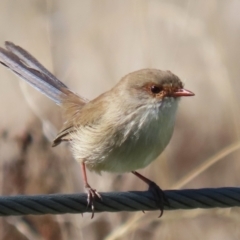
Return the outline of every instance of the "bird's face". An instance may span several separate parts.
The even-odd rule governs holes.
[[[159,106],[159,107],[165,104],[172,105],[169,103],[173,103],[178,101],[180,97],[189,96],[194,96],[194,93],[185,89],[184,89],[182,81],[175,75],[168,71],[162,71],[154,69],[144,69],[132,73],[128,75],[124,78],[122,82],[124,87],[124,91],[129,93],[128,96],[131,100],[137,106],[146,106],[147,108]]]

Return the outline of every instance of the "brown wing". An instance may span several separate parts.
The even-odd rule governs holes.
[[[80,103],[78,96],[74,94],[68,94],[68,97],[64,99],[63,103],[62,101],[63,114],[66,120],[67,120],[62,129],[56,137],[53,142],[52,146],[54,147],[61,143],[63,141],[71,141],[72,139],[71,138],[72,134],[76,131],[79,126],[84,126],[93,124],[95,122],[99,121],[102,116],[102,110],[104,113],[104,109],[107,108],[108,104],[105,97],[104,96],[105,94],[100,95],[100,96],[84,105]]]
[[[58,145],[63,141],[71,141],[70,133],[74,132],[76,128],[72,126],[68,126],[70,127],[65,128],[61,131],[59,133],[53,141],[52,147],[54,147]]]
[[[81,110],[88,101],[87,99],[84,99],[76,94],[72,92],[67,89],[62,89],[62,90],[66,95],[66,97],[62,99],[61,108],[62,106],[63,111],[63,115],[67,122],[63,125],[62,129],[58,134],[54,140],[52,146],[53,147],[57,146],[59,144],[63,141],[71,141],[71,137],[70,133],[74,132],[76,130],[76,126],[77,120],[79,117]]]

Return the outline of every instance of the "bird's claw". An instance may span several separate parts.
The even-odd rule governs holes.
[[[169,202],[168,199],[165,194],[159,186],[155,183],[151,181],[149,184],[149,186],[148,191],[149,191],[153,194],[154,198],[155,201],[157,206],[159,207],[160,211],[160,215],[157,217],[160,218],[163,214],[164,208],[164,204],[169,206]]]
[[[100,194],[95,190],[97,189],[93,189],[89,186],[86,186],[86,189],[88,193],[87,194],[87,207],[89,207],[90,206],[92,211],[91,220],[94,216],[94,212],[95,208],[94,203],[96,198],[97,199],[102,200],[102,198]]]

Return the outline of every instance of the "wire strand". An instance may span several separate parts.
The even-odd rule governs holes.
[[[81,193],[79,194],[60,194],[38,195],[28,195],[6,196],[0,197],[0,216],[25,215],[59,214],[72,213],[78,213],[91,212],[91,208],[87,208],[87,194]],[[175,190],[168,190],[164,191],[169,201],[169,206],[165,205],[164,210],[190,209],[201,208],[205,209],[218,207],[223,208],[240,206],[240,188],[227,187],[225,188],[211,188],[197,189]],[[159,210],[150,191],[140,192],[134,191],[136,192],[118,192],[100,193],[102,197],[102,200],[96,200],[95,205],[95,212],[109,212],[132,211],[148,211]]]

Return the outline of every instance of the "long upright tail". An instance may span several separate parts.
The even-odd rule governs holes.
[[[61,105],[63,101],[65,101],[68,95],[73,95],[78,98],[78,102],[83,105],[87,102],[87,100],[79,96],[68,89],[68,87],[59,80],[43,66],[32,56],[26,51],[20,47],[15,45],[10,42],[5,42],[6,49],[0,47],[0,63],[7,67],[11,70],[17,75],[26,81],[36,89],[38,90],[54,101],[56,104]]]

